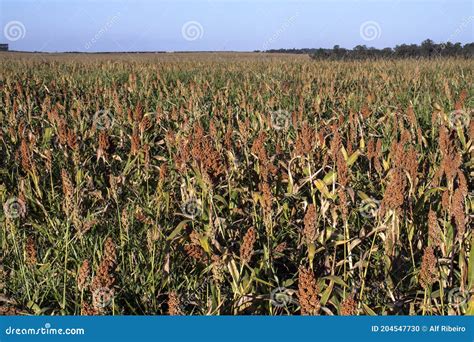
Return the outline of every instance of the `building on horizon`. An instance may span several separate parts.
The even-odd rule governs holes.
[[[0,44],[0,51],[8,51],[9,49],[8,44]]]

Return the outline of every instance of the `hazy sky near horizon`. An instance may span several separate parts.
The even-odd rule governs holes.
[[[98,52],[103,51],[193,51],[211,50],[247,51],[277,48],[331,47],[336,44],[348,48],[363,44],[380,48],[405,43],[419,43],[428,37],[437,42],[454,41],[463,43],[474,42],[474,1],[470,0],[276,0],[90,0],[0,0],[0,43],[9,43],[12,50],[57,52],[68,51]]]

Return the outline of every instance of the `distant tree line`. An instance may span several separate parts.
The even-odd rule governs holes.
[[[419,45],[415,44],[406,44],[398,45],[394,48],[389,47],[381,49],[359,45],[351,49],[342,48],[337,44],[331,49],[320,48],[316,49],[276,49],[264,51],[270,53],[283,53],[308,54],[314,59],[350,60],[365,59],[372,59],[409,58],[426,58],[449,57],[474,58],[474,43],[470,43],[463,45],[460,43],[452,43],[450,42],[437,44],[428,38]]]

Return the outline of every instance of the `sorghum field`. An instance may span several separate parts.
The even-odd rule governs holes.
[[[113,315],[238,315],[243,314],[276,315],[298,314],[323,315],[474,314],[474,252],[472,248],[474,125],[473,59],[451,59],[381,61],[312,61],[308,56],[234,53],[171,54],[47,55],[0,53],[0,228],[0,311],[4,314]]]

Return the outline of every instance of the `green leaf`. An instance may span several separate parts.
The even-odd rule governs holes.
[[[320,300],[321,305],[325,306],[332,292],[334,283],[332,280],[324,291],[322,295],[321,302]]]
[[[337,177],[337,173],[335,171],[331,171],[323,178],[323,182],[327,185],[328,185],[332,184],[335,181]]]
[[[36,315],[40,315],[42,312],[41,308],[35,303],[33,301],[29,301],[27,304],[27,307],[33,311]]]
[[[332,275],[324,277],[321,279],[328,279],[335,283],[344,287],[348,287],[348,286],[340,277]]]
[[[468,303],[468,307],[466,311],[465,315],[474,316],[474,296],[471,296]]]
[[[367,314],[372,316],[376,316],[377,314],[365,304],[363,303],[362,305],[364,309],[364,310]]]
[[[356,150],[347,160],[347,166],[349,166],[349,167],[354,164],[357,160],[361,153],[359,150]]]
[[[168,237],[168,238],[166,239],[171,240],[181,232],[181,231],[190,220],[182,220],[173,231]]]

